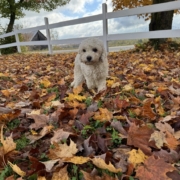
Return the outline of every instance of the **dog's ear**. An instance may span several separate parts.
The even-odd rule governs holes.
[[[100,58],[100,61],[102,61],[107,58],[107,53],[104,47],[103,46],[103,51]]]

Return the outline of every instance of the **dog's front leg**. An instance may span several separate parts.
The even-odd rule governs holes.
[[[71,84],[71,88],[72,87],[76,88],[77,87],[84,82],[85,79],[82,73],[81,68],[79,64],[80,63],[75,62],[74,73],[74,80]]]
[[[100,79],[96,82],[97,84],[98,92],[105,90],[106,90],[106,79]]]

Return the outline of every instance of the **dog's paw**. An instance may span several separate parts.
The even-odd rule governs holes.
[[[74,81],[73,81],[70,86],[73,87],[74,87],[75,83]]]

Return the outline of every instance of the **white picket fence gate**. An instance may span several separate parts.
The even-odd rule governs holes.
[[[63,44],[78,44],[83,40],[87,38],[88,37],[75,38],[71,39],[55,40],[51,40],[50,35],[50,29],[68,26],[98,21],[102,20],[103,22],[103,35],[101,36],[93,36],[99,38],[104,42],[104,46],[108,52],[108,41],[117,40],[141,39],[156,38],[171,38],[180,37],[180,29],[172,30],[164,30],[145,32],[126,33],[120,34],[108,34],[108,19],[123,17],[136,15],[150,13],[160,12],[173,10],[178,9],[180,9],[180,1],[174,1],[172,2],[164,3],[160,4],[152,5],[141,7],[123,10],[121,10],[113,12],[107,12],[107,6],[104,2],[102,5],[102,14],[81,18],[78,19],[61,22],[50,24],[48,22],[48,18],[44,17],[45,25],[35,27],[31,28],[21,29],[19,30],[14,27],[14,31],[6,34],[0,35],[0,38],[3,38],[15,35],[16,41],[16,42],[10,44],[0,45],[0,49],[5,48],[16,46],[17,46],[18,51],[20,54],[21,50],[21,46],[44,45],[48,45],[49,54],[53,54],[52,47],[52,45]],[[21,42],[20,43],[18,34],[21,33],[29,33],[33,31],[37,31],[38,30],[46,30],[46,32],[47,40],[41,41],[35,41]]]

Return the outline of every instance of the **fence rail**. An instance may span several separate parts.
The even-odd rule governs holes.
[[[44,18],[45,24],[45,25],[30,28],[22,29],[19,30],[14,27],[14,31],[6,34],[0,35],[0,38],[4,38],[6,37],[13,36],[14,35],[16,39],[15,43],[6,44],[4,45],[0,45],[0,49],[10,47],[17,46],[18,50],[18,52],[21,52],[21,46],[44,45],[48,45],[49,54],[53,53],[52,49],[52,45],[63,44],[78,44],[83,40],[87,38],[87,37],[76,38],[59,40],[51,40],[50,35],[50,29],[68,26],[86,23],[98,21],[102,20],[103,24],[103,35],[101,36],[93,36],[99,38],[103,40],[105,48],[108,52],[108,41],[116,40],[135,39],[152,38],[150,39],[157,38],[169,38],[180,37],[180,29],[174,30],[165,30],[145,32],[117,34],[108,34],[108,19],[123,17],[142,14],[160,12],[173,10],[178,9],[180,9],[180,1],[172,1],[174,2],[169,2],[160,4],[152,5],[141,7],[123,10],[118,11],[114,12],[107,12],[107,6],[104,2],[102,5],[102,14],[95,15],[93,16],[85,17],[73,20],[69,20],[67,21],[50,24],[48,22],[48,18]],[[34,41],[20,42],[19,39],[18,34],[21,33],[26,33],[31,32],[36,30],[46,30],[46,32],[47,40],[43,41]]]

